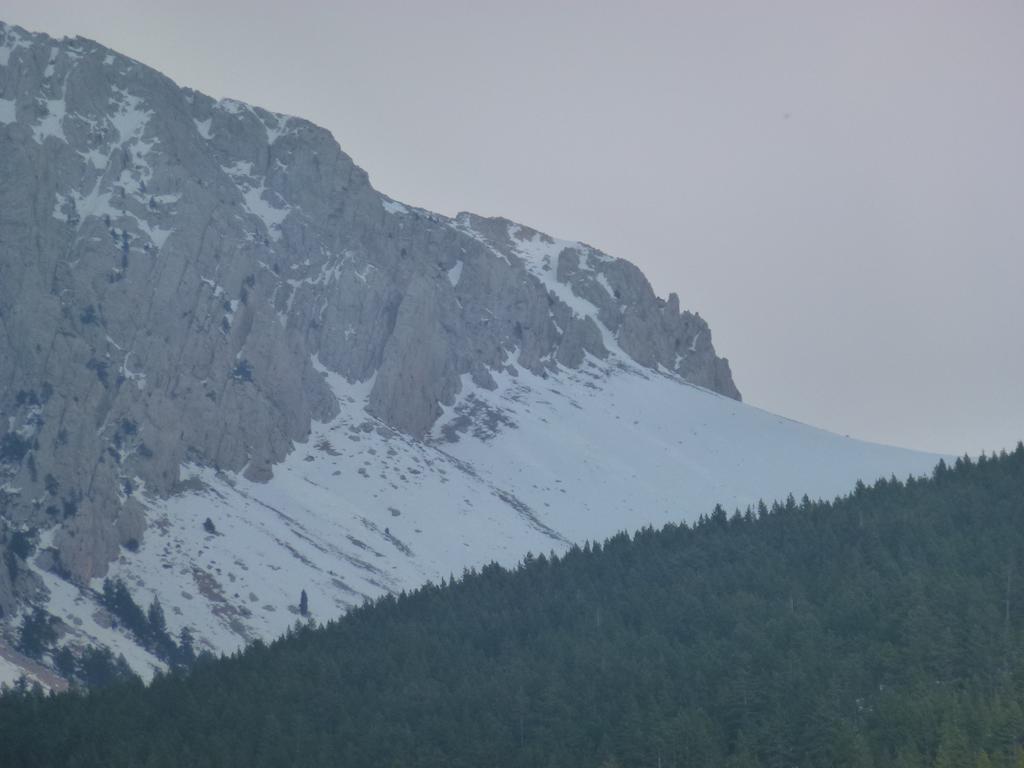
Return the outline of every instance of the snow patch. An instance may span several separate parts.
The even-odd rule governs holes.
[[[8,660],[4,655],[0,654],[0,686],[6,685],[11,686],[26,672],[21,667],[13,662]],[[0,47],[0,51],[4,50]]]
[[[105,169],[109,163],[109,155],[98,149],[93,148],[85,152],[79,151],[79,154],[90,164],[96,169],[101,170]]]
[[[203,121],[193,120],[199,133],[204,139],[209,140],[212,138],[211,128],[212,126],[212,118],[208,118]]]
[[[267,136],[267,141],[268,145],[274,144],[279,137],[288,131],[288,124],[291,118],[288,116],[275,113],[270,113],[273,124],[268,124],[268,120],[262,120]]]
[[[52,46],[50,52],[48,63],[45,69],[44,68],[43,78],[47,79],[53,76],[55,67],[56,60],[59,50],[56,46]]]
[[[161,249],[172,232],[172,230],[164,229],[152,224],[142,218],[133,217],[140,230],[145,233],[148,238],[157,249]]]
[[[122,89],[114,87],[114,91],[119,98],[112,98],[110,103],[118,108],[114,114],[107,116],[110,122],[117,131],[122,145],[133,139],[141,139],[149,120],[153,116],[154,112],[143,108],[143,99],[133,95]]]
[[[252,214],[260,218],[266,226],[272,239],[280,240],[282,233],[280,226],[291,211],[291,207],[286,205],[282,208],[278,208],[271,204],[265,197],[267,190],[265,186],[261,183],[259,187],[251,187],[243,191],[246,209]]]
[[[233,115],[237,115],[249,109],[248,105],[242,102],[233,99],[225,98],[217,102],[217,106],[229,113]]]
[[[136,372],[129,369],[129,359],[133,353],[130,352],[126,354],[121,366],[121,375],[125,380],[133,382],[140,391],[146,387],[146,374],[140,371]]]
[[[201,282],[207,285],[212,289],[214,298],[218,298],[225,294],[224,288],[211,279],[203,277],[200,277]]]
[[[402,204],[388,199],[382,199],[382,204],[386,212],[396,215],[407,214],[409,213],[408,208]]]
[[[47,114],[32,128],[35,141],[42,144],[46,138],[51,136],[63,141],[67,141],[63,129],[63,121],[66,114],[66,105],[64,99],[46,100]]]
[[[237,161],[228,166],[222,166],[223,171],[233,178],[253,178],[253,163],[245,161]]]
[[[31,45],[30,41],[26,40],[12,28],[6,27],[6,40],[0,47],[0,66],[8,66],[12,53],[19,48],[27,48]]]
[[[596,272],[596,280],[611,298],[615,299],[615,292],[613,288],[604,273],[600,272]]]
[[[280,240],[283,234],[280,225],[292,210],[291,206],[284,203],[283,207],[278,207],[265,197],[268,193],[279,198],[273,191],[268,189],[262,179],[258,179],[254,173],[253,163],[246,161],[237,161],[229,166],[221,167],[235,182],[242,194],[245,208],[247,212],[260,218],[264,223],[272,239]]]
[[[457,286],[461,277],[464,262],[460,259],[452,268],[447,271],[447,276],[449,281],[453,288]]]
[[[70,219],[69,215],[65,213],[65,210],[73,198],[67,196],[57,192],[56,196],[54,208],[52,212],[52,216],[59,221],[68,222]]]

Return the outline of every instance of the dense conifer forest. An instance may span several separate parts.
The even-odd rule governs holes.
[[[669,526],[574,549],[561,557],[531,556],[513,572],[492,565],[454,580],[369,604],[322,628],[303,627],[269,646],[257,643],[243,653],[159,678],[148,687],[132,680],[95,691],[46,697],[23,690],[0,697],[0,766],[445,766],[484,767],[655,766],[972,768],[1024,766],[1024,445],[1010,455],[939,466],[931,479],[880,482],[831,503],[793,500],[732,515],[719,508],[692,526]]]

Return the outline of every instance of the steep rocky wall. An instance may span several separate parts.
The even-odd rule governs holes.
[[[311,419],[329,420],[338,408],[317,367],[373,384],[368,411],[411,436],[425,436],[468,372],[477,386],[492,387],[491,371],[517,366],[538,372],[616,353],[738,399],[726,361],[716,356],[706,322],[655,295],[639,269],[578,243],[563,243],[507,221],[461,214],[455,220],[403,206],[379,194],[327,131],[305,121],[182,89],[156,71],[84,39],[58,41],[0,24],[0,417],[0,514],[12,531],[58,526],[56,566],[79,583],[102,574],[121,548],[139,540],[146,526],[141,492],[172,493],[183,462],[196,462],[263,478],[309,432]],[[18,583],[0,575],[0,606],[10,608]]]

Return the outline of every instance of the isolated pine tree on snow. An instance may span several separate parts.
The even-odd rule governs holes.
[[[147,617],[150,630],[152,634],[155,638],[159,638],[166,633],[166,622],[164,612],[158,598],[155,596],[147,612]]]

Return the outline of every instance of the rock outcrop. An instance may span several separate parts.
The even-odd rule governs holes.
[[[320,370],[371,383],[368,411],[408,436],[424,437],[469,378],[479,388],[493,387],[493,372],[523,369],[539,374],[614,354],[739,400],[726,360],[716,355],[708,326],[698,315],[680,310],[678,298],[658,299],[638,267],[579,243],[560,241],[505,220],[462,214],[453,219],[402,205],[379,193],[328,132],[304,120],[183,89],[158,72],[85,39],[58,40],[0,24],[0,459],[0,541],[8,567],[0,569],[0,610],[11,613],[17,595],[36,588],[13,537],[23,532],[54,528],[54,568],[80,584],[102,574],[121,549],[139,542],[146,524],[142,492],[165,496],[175,489],[183,461],[245,473],[249,479],[266,479],[315,421],[331,419],[339,408]]]

